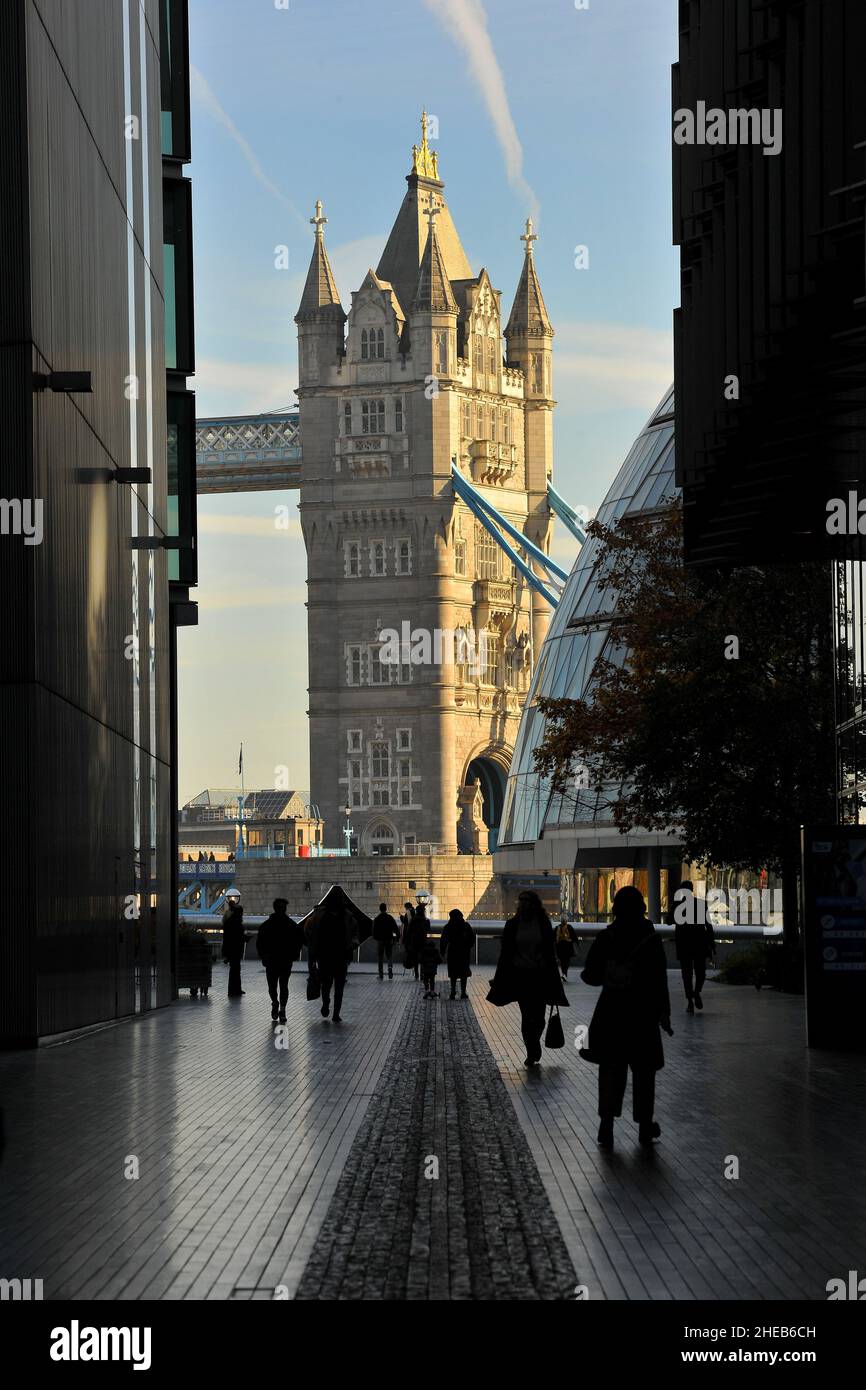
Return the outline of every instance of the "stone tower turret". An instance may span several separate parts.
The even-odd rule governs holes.
[[[311,798],[320,808],[333,844],[348,808],[361,853],[390,854],[427,846],[456,853],[460,812],[479,786],[489,838],[482,851],[494,846],[508,767],[531,671],[534,632],[541,630],[543,599],[537,599],[452,487],[452,461],[512,524],[546,545],[549,436],[526,418],[528,409],[549,418],[550,325],[547,319],[536,333],[536,313],[514,309],[514,363],[503,362],[500,295],[484,269],[473,275],[445,199],[444,186],[422,117],[422,143],[414,148],[407,189],[377,268],[369,269],[344,315],[324,247],[321,208],[317,204],[316,243],[298,315],[302,454],[300,515],[307,552]],[[541,351],[547,364],[531,393],[527,376]],[[528,288],[526,303],[544,302]]]
[[[537,239],[531,218],[527,218],[522,240],[525,246],[524,263],[505,333],[508,365],[522,370],[525,382],[525,429],[526,483],[529,496],[529,515],[525,532],[546,553],[549,548],[552,520],[547,502],[547,483],[552,474],[553,454],[552,340],[554,333],[543,298],[535,265],[533,245]],[[533,642],[536,654],[540,649],[549,624],[550,612],[545,601],[536,595],[533,606]]]

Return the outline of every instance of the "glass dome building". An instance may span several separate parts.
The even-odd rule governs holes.
[[[535,772],[532,755],[544,736],[545,720],[538,707],[538,697],[584,698],[591,689],[595,664],[610,640],[610,617],[617,601],[614,591],[600,592],[595,571],[599,543],[590,537],[583,546],[568,579],[537,664],[522,717],[508,780],[495,865],[507,878],[559,874],[561,909],[588,921],[607,914],[614,891],[625,883],[634,883],[645,893],[652,918],[667,909],[668,870],[681,866],[680,844],[674,836],[638,831],[625,836],[615,828],[602,789],[571,787],[565,792],[554,792],[547,779]],[[609,526],[628,514],[651,513],[675,499],[673,389],[669,390],[631,448],[596,515],[599,521]]]

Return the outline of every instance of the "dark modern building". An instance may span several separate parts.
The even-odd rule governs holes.
[[[0,11],[0,407],[3,429],[0,512],[0,780],[7,823],[2,835],[3,926],[0,935],[0,1039],[10,1047],[168,1003],[173,994],[176,885],[175,794],[175,627],[196,618],[188,587],[195,582],[194,411],[185,376],[193,371],[189,187],[180,170],[190,156],[186,0],[4,0]]]
[[[681,249],[681,306],[675,321],[677,480],[683,492],[686,556],[690,563],[750,563],[856,554],[859,539],[828,525],[828,505],[854,491],[866,497],[866,9],[861,0],[680,0],[680,53],[673,72],[674,239]]]

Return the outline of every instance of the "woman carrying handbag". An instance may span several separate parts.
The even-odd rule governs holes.
[[[502,1006],[515,1002],[520,1007],[522,1036],[526,1046],[525,1066],[530,1069],[540,1063],[542,1052],[541,1042],[548,1005],[568,1007],[569,1003],[562,986],[555,948],[553,927],[537,894],[528,889],[519,894],[517,914],[506,922],[503,930],[500,956],[487,998],[493,1005]]]

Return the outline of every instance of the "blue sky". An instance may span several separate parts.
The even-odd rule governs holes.
[[[566,0],[310,0],[190,0],[197,374],[194,382],[199,417],[274,409],[294,402],[297,350],[294,317],[310,254],[312,204],[321,197],[328,220],[326,239],[344,307],[381,250],[401,202],[422,106],[438,120],[437,152],[448,203],[474,272],[485,266],[509,309],[522,262],[520,236],[528,210],[537,217],[536,264],[554,329],[555,482],[567,499],[595,510],[638,429],[672,378],[671,315],[678,298],[678,259],[671,244],[670,67],[676,56],[676,0],[590,0],[586,11]],[[287,765],[292,785],[307,786],[305,563],[294,493],[200,498],[200,626],[181,633],[181,797],[235,782],[238,742],[244,739],[247,785],[273,785],[276,768]],[[553,551],[566,566],[574,559],[574,543],[559,533]],[[289,531],[274,528],[274,507],[289,502],[293,515]],[[574,269],[577,245],[589,250],[589,269]],[[289,269],[275,269],[276,248],[288,247]]]

